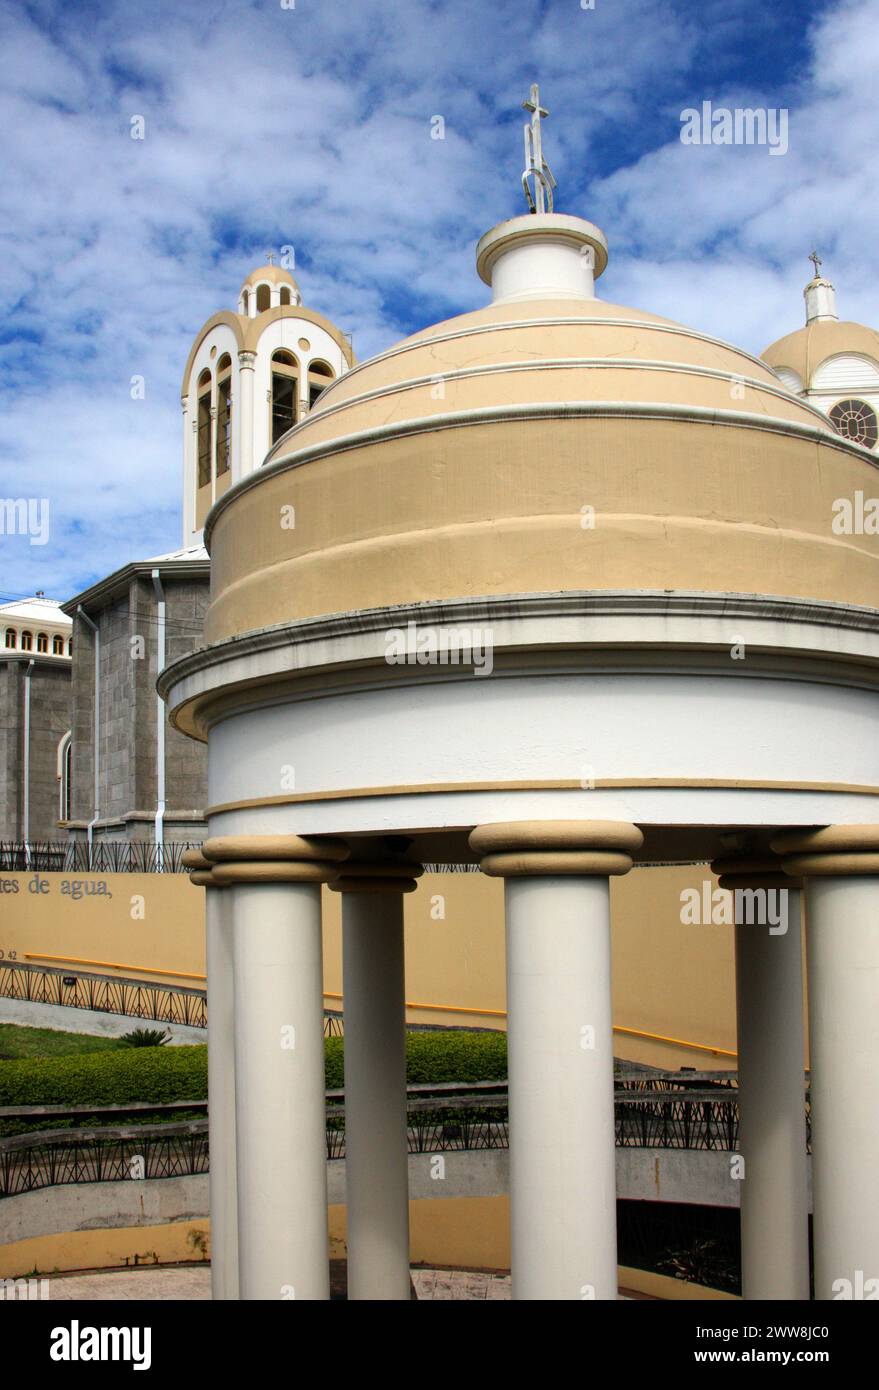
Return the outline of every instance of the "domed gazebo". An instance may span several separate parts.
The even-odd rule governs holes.
[[[617,1296],[608,878],[638,862],[712,860],[750,911],[737,930],[745,1296],[809,1298],[800,885],[805,874],[809,931],[816,1297],[833,1298],[836,1281],[879,1270],[879,1214],[874,1194],[879,1150],[879,814],[879,540],[831,530],[833,500],[877,488],[876,459],[790,392],[764,362],[698,331],[593,297],[608,255],[602,232],[579,218],[540,211],[495,226],[476,251],[492,303],[429,329],[345,373],[251,475],[221,497],[207,521],[213,587],[206,646],[162,674],[175,726],[209,743],[210,834],[197,880],[208,886],[213,1222],[217,1296],[327,1298],[320,890],[324,882],[343,894],[349,1297],[408,1298],[402,893],[414,890],[422,861],[473,862],[506,880],[513,1296],[548,1300]]]

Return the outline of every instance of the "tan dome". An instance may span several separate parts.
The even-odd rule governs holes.
[[[879,362],[879,332],[859,323],[829,319],[822,319],[813,322],[771,344],[762,354],[763,359],[775,369],[788,368],[796,372],[805,389],[809,389],[817,369],[829,358],[842,353],[863,354]]]
[[[533,404],[624,402],[728,410],[734,408],[765,417],[830,428],[820,413],[796,399],[760,359],[674,322],[640,311],[603,302],[571,299],[496,304],[443,322],[411,337],[346,374],[322,395],[319,406],[299,428],[282,440],[269,457],[280,458],[302,448],[357,431],[466,410]]]
[[[265,265],[251,272],[243,284],[241,290],[250,289],[262,282],[274,284],[288,285],[299,293],[299,286],[291,273],[282,267],[271,265]]]
[[[875,486],[875,466],[868,453],[835,434],[825,416],[793,395],[759,358],[649,313],[582,298],[503,301],[432,327],[351,370],[326,390],[307,419],[278,442],[264,467],[222,497],[209,518],[213,599],[207,621],[208,641],[306,617],[438,600],[530,593],[649,590],[790,596],[879,607],[879,540],[866,535],[836,536],[831,525],[834,500]],[[294,506],[296,529],[279,528],[277,517]]]

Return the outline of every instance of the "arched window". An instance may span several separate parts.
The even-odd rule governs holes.
[[[21,635],[21,649],[24,651],[31,651],[33,648],[33,634],[29,631],[23,631]]]
[[[249,304],[250,298],[249,291],[245,289],[242,295],[242,301],[243,313],[245,316],[249,316]]]
[[[49,646],[48,635],[45,633],[39,633],[37,637],[37,650],[38,654],[48,654]]]
[[[58,656],[63,656],[64,652],[64,640],[61,636],[55,635],[53,638],[53,655]]]
[[[7,628],[5,634],[5,646],[8,648],[15,648],[16,644],[16,630],[12,628]]]
[[[879,434],[879,427],[876,413],[868,403],[856,399],[845,399],[833,406],[829,413],[830,419],[836,430],[845,437],[869,449],[875,448]]]
[[[271,395],[271,443],[274,444],[283,434],[297,423],[299,412],[299,365],[295,356],[288,351],[278,350],[272,356]]]
[[[289,286],[281,286],[279,301],[281,305],[291,305],[291,291]]]
[[[260,284],[256,292],[256,303],[257,313],[261,313],[267,311],[270,307],[271,292],[269,284]]]
[[[72,760],[72,736],[71,731],[67,731],[62,737],[57,747],[56,764],[56,778],[59,783],[59,821],[64,822],[69,821],[71,812]]]
[[[72,657],[72,637],[67,640],[67,655]]]
[[[197,388],[198,394],[197,419],[198,423],[197,433],[198,455],[198,488],[210,485],[211,479],[211,373],[206,368],[200,375]]]
[[[232,418],[231,380],[232,364],[230,355],[226,353],[220,358],[217,367],[217,449],[216,473],[219,477],[231,468]]]
[[[309,409],[313,406],[322,393],[334,378],[334,374],[330,366],[322,361],[316,361],[309,364],[308,375]]]

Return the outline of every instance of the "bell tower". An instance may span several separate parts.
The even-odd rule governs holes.
[[[228,489],[259,467],[278,440],[305,420],[324,392],[355,363],[348,337],[325,317],[304,307],[296,279],[269,254],[266,264],[252,271],[241,286],[236,311],[217,312],[198,331],[187,361],[181,391],[183,418],[183,544],[187,547],[201,545],[205,520],[211,507]]]

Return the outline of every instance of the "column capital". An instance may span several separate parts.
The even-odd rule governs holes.
[[[184,867],[190,870],[189,874],[190,882],[196,886],[215,886],[212,877],[212,863],[199,849],[184,850],[181,860]]]
[[[302,837],[294,835],[211,837],[202,846],[203,857],[211,867],[206,882],[215,887],[247,883],[322,883],[333,879],[338,871],[338,862],[346,858],[349,852],[343,842],[327,837]]]
[[[626,874],[632,867],[631,854],[643,844],[643,834],[635,825],[626,822],[585,821],[524,821],[487,824],[475,828],[469,838],[470,846],[480,857],[482,871],[490,876],[510,877],[531,876],[597,876]]]
[[[329,885],[332,891],[342,893],[351,892],[377,894],[386,893],[409,893],[417,888],[417,880],[424,872],[422,864],[397,860],[373,860],[369,861],[348,861]]]
[[[254,370],[257,355],[255,351],[242,349],[238,353],[238,359],[240,367],[245,370]]]
[[[879,825],[835,825],[816,829],[791,831],[780,834],[771,841],[771,849],[780,856],[785,874],[813,877],[879,876]]]
[[[719,886],[726,890],[747,889],[798,889],[803,885],[795,874],[785,872],[781,859],[771,854],[762,856],[742,854],[744,855],[715,859],[711,864],[712,871],[718,876]]]

